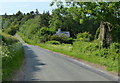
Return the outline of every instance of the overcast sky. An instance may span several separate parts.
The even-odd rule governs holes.
[[[51,8],[50,3],[53,1],[51,0],[1,0],[0,3],[0,15],[2,15],[6,13],[9,15],[10,15],[14,13],[14,14],[20,10],[21,12],[26,13],[27,13],[31,11],[36,11],[34,10],[38,9],[40,13],[43,13],[43,11],[50,11],[51,13],[52,9],[55,9],[56,7],[57,6],[52,6]]]

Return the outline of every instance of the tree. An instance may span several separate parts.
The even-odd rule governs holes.
[[[24,14],[20,11],[19,10],[16,14],[16,16],[19,16]]]
[[[79,7],[71,6],[73,7],[64,7],[62,4],[62,8],[60,7],[59,9],[60,4],[56,10],[55,8],[52,12],[52,14],[49,24],[50,22],[50,27],[51,27],[57,30],[58,28],[62,28],[60,29],[70,31],[72,37],[76,37],[77,34],[81,32],[85,32],[85,31],[89,32],[93,35],[94,35],[96,30],[97,30],[98,24],[99,24],[97,20],[95,24],[94,21],[94,19],[88,19],[82,11],[80,11]],[[86,26],[87,25],[89,26]]]
[[[112,28],[118,28],[116,27],[120,26],[120,21],[119,23],[120,19],[119,15],[120,13],[118,12],[119,10],[119,6],[120,2],[74,2],[71,0],[67,0],[66,3],[69,8],[71,8],[71,10],[70,11],[74,13],[69,13],[73,15],[73,19],[77,21],[80,20],[80,23],[84,22],[84,21],[86,17],[90,19],[94,19],[98,21],[101,21],[101,25],[100,26],[105,24],[107,25],[103,27],[106,28],[110,27],[109,26],[109,22],[111,24]],[[107,44],[104,44],[108,42],[103,42],[103,40],[107,41],[109,40],[105,40],[105,37],[102,41],[102,44],[101,45],[103,46]],[[59,3],[61,3],[59,5],[60,5],[62,6],[63,4],[61,5],[61,4],[62,3],[58,1],[57,3],[56,1],[56,5]],[[107,30],[108,32],[105,34],[110,33],[111,33],[112,29],[110,30],[111,31]],[[60,8],[60,6],[59,6],[56,7]],[[50,4],[53,5],[53,4],[54,3]],[[80,14],[77,13],[79,12]],[[108,39],[110,38],[109,36]]]
[[[34,11],[32,11],[31,10],[30,15],[34,15]]]
[[[7,13],[5,13],[4,17],[7,18]]]
[[[37,8],[35,12],[38,16],[39,12],[38,9]]]

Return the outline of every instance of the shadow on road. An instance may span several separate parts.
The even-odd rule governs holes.
[[[41,71],[44,65],[45,66],[46,65],[36,54],[28,45],[24,45],[25,55],[25,66],[23,70],[24,70],[24,80],[26,81],[31,80],[35,80],[33,78],[35,77],[33,75],[36,73]],[[40,79],[39,78],[39,80],[40,80]]]

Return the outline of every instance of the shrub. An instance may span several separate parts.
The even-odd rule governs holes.
[[[112,43],[110,46],[111,49],[120,49],[120,44],[118,43]]]
[[[19,43],[12,43],[14,44],[10,45],[9,46],[4,44],[3,46],[2,44],[2,48],[0,45],[0,49],[2,54],[2,80],[6,80],[12,76],[12,73],[19,69],[23,62],[24,54],[24,52],[22,44],[18,42]]]
[[[52,35],[51,38],[51,40],[60,41],[58,42],[63,43],[72,44],[73,40],[73,39],[66,36],[62,34],[60,36],[56,35]]]
[[[6,80],[11,77],[13,72],[15,72],[19,67],[20,69],[21,64],[22,66],[24,55],[24,50],[22,44],[14,37],[4,33],[0,34],[0,35],[2,38],[2,45],[0,45],[0,52],[2,56],[1,59],[2,57],[2,79],[3,81]]]
[[[77,35],[77,39],[81,41],[90,41],[92,37],[91,34],[87,33],[89,32],[86,32],[82,33],[78,33]]]
[[[57,35],[52,35],[51,37],[51,41],[52,40],[60,41],[60,37]]]
[[[40,34],[42,35],[49,34],[47,35],[51,34],[51,30],[50,32],[49,28],[45,27],[41,27],[40,30]]]
[[[96,40],[92,42],[77,41],[73,43],[73,51],[75,52],[81,57],[85,58],[85,59],[90,61],[93,62],[106,66],[108,70],[117,71],[118,67],[118,58],[120,57],[119,53],[120,55],[120,44],[116,43],[112,43],[110,46],[110,48],[100,48],[99,44],[97,40]]]
[[[1,33],[0,36],[2,37],[2,41],[7,44],[11,44],[17,42],[18,42],[17,38],[14,37],[6,34],[5,33]]]
[[[58,41],[48,41],[45,43],[52,44],[59,45],[61,43]]]
[[[14,34],[18,31],[15,29],[9,28],[5,30],[5,33],[12,35],[16,35]]]
[[[13,35],[15,35],[18,30],[19,26],[15,23],[15,25],[13,21],[10,26],[9,24],[9,28],[4,28],[3,31],[8,34]]]
[[[46,43],[45,42],[50,40],[50,35],[44,34],[46,35],[42,35],[39,37],[39,41],[42,43]]]

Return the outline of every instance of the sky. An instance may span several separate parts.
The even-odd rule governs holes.
[[[50,4],[53,0],[0,0],[0,15],[5,15],[3,14],[7,13],[7,15],[12,15],[13,13],[16,14],[19,10],[23,13],[27,13],[31,11],[35,11],[37,8],[41,14],[42,13],[45,11],[49,11],[51,13],[53,8],[54,9],[57,7],[55,5],[51,7]],[[118,0],[113,0],[116,1],[120,1]],[[66,0],[62,0],[60,1],[64,1]],[[87,1],[89,0],[85,0]]]
[[[27,13],[31,11],[35,11],[37,8],[39,12],[42,13],[45,11],[49,11],[51,13],[53,8],[54,9],[57,7],[55,5],[51,7],[50,4],[52,1],[53,0],[8,0],[10,1],[6,0],[1,0],[0,5],[0,15],[5,15],[3,14],[7,13],[7,15],[12,15],[13,13],[16,14],[19,10],[23,13]]]

